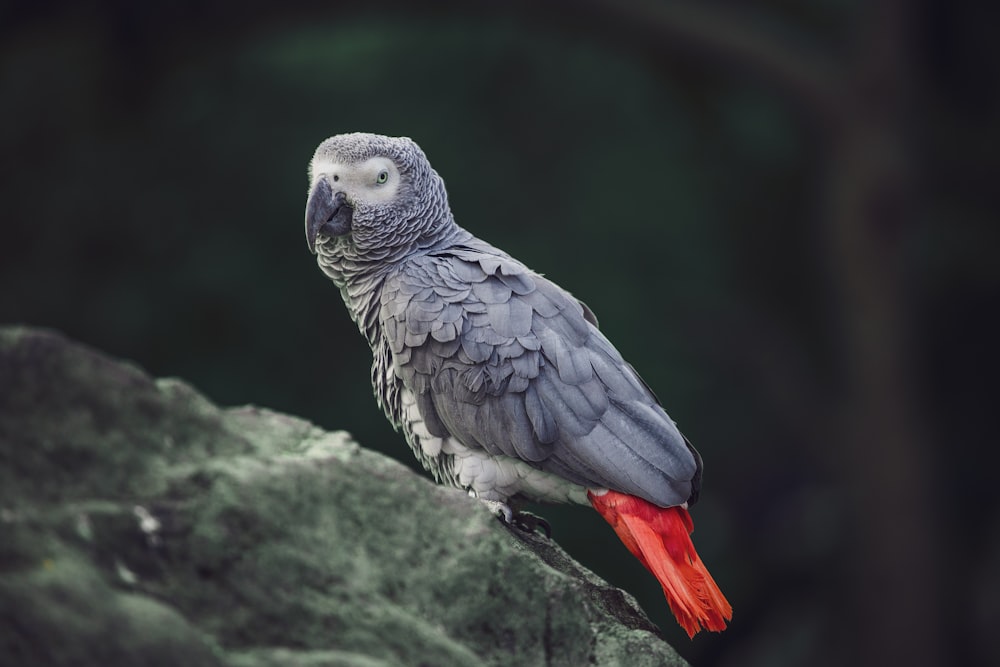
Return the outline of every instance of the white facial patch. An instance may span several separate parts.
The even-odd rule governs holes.
[[[390,159],[383,157],[373,157],[356,164],[347,164],[335,162],[327,158],[317,158],[310,166],[313,186],[321,179],[326,179],[335,191],[343,191],[347,197],[348,202],[357,205],[361,203],[378,204],[387,202],[393,199],[398,191],[401,179],[398,169]]]

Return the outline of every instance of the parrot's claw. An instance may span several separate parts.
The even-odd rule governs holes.
[[[508,525],[513,524],[514,520],[514,514],[509,505],[500,501],[484,499],[480,499],[486,506],[491,513],[499,518]]]
[[[540,529],[547,538],[551,538],[551,526],[545,519],[529,512],[515,511],[505,502],[480,498],[479,500],[487,507],[490,512],[508,526],[513,526],[525,532],[535,533]]]
[[[534,533],[540,528],[547,538],[551,539],[551,525],[543,518],[529,512],[519,512],[514,515],[513,524],[526,532]]]

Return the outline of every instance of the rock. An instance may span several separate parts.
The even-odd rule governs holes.
[[[679,665],[685,663],[659,636],[632,598],[575,563],[551,539],[506,527],[461,491],[438,486],[392,460],[358,446],[345,432],[325,432],[303,420],[254,407],[219,409],[181,381],[152,379],[132,364],[116,361],[44,329],[0,327],[0,661],[5,665],[261,665],[380,667],[394,665]]]

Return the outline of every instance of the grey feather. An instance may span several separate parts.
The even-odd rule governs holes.
[[[453,322],[441,322],[439,326],[431,331],[431,335],[434,340],[444,343],[453,341],[460,345],[458,338],[459,334],[458,326]]]
[[[478,300],[486,304],[505,304],[509,302],[512,292],[510,288],[498,280],[492,278],[478,282],[472,283],[472,292]]]
[[[542,443],[548,444],[553,442],[557,439],[559,432],[555,419],[540,399],[536,388],[529,384],[524,391],[524,399],[525,413],[537,439]]]

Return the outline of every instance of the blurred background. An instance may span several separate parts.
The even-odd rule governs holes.
[[[994,633],[1000,619],[1000,539],[995,460],[1000,226],[997,7],[991,3],[887,0],[398,2],[226,1],[0,2],[0,321],[52,327],[161,376],[184,377],[221,405],[258,404],[352,432],[361,443],[412,464],[410,453],[374,405],[369,384],[370,352],[306,249],[303,228],[307,163],[322,138],[350,130],[414,137],[446,180],[458,223],[568,288],[592,307],[609,337],[647,380],[706,459],[705,489],[694,514],[698,549],[736,611],[729,631],[688,640],[671,618],[658,586],[595,513],[582,508],[542,508],[560,545],[599,574],[634,594],[674,646],[693,663],[707,665],[1000,664]]]

